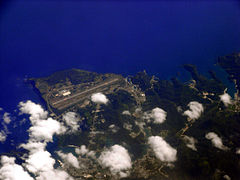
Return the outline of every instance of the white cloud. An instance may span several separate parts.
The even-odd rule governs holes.
[[[86,155],[89,157],[92,157],[94,159],[97,157],[95,155],[97,154],[93,151],[89,151]]]
[[[128,123],[124,123],[123,126],[123,128],[129,131],[133,130],[132,129],[132,125]]]
[[[222,177],[226,180],[231,180],[230,176],[226,175],[225,175]]]
[[[195,151],[197,151],[196,147],[195,146],[196,142],[197,144],[197,140],[192,137],[186,136],[183,137],[183,138],[186,143],[186,146]]]
[[[7,134],[2,130],[1,132],[0,130],[0,142],[3,142],[1,143],[5,142],[6,138],[7,138]]]
[[[2,129],[4,129],[0,131],[0,142],[3,143],[6,141],[7,135],[7,134],[11,134],[10,133],[8,130],[7,123],[8,125],[11,121],[10,113],[5,112],[3,115],[2,119],[4,120],[1,122],[1,123],[3,127]]]
[[[112,132],[113,133],[119,132],[118,131],[120,128],[117,126],[113,124],[112,124],[108,126],[110,127],[109,128]]]
[[[139,107],[135,109],[135,113],[141,113],[142,111],[141,107]]]
[[[94,102],[98,104],[107,104],[109,100],[107,98],[104,94],[100,93],[96,93],[92,95],[91,98],[92,102]]]
[[[46,146],[46,143],[36,142],[29,142],[29,143],[21,145],[21,147],[28,149],[30,151],[29,154],[24,156],[25,161],[26,162],[21,165],[23,166],[30,172],[34,174],[36,178],[34,179],[39,180],[49,180],[47,179],[56,180],[72,180],[72,179],[65,171],[58,169],[54,169],[55,160],[51,157],[51,154],[47,151],[45,150]]]
[[[50,169],[52,170],[41,172],[41,173],[37,178],[36,176],[36,180],[73,180],[73,178],[68,175],[65,171],[56,169]]]
[[[71,153],[69,153],[65,154],[61,152],[57,152],[57,153],[60,157],[62,159],[69,164],[76,168],[79,168],[79,163],[76,157]]]
[[[29,129],[29,131],[31,139],[34,139],[38,141],[45,141],[47,142],[52,141],[52,138],[54,134],[60,134],[65,132],[66,130],[64,126],[62,124],[55,120],[51,118],[48,118],[48,112],[43,110],[43,109],[41,106],[30,101],[25,102],[27,103],[21,102],[19,104],[19,108],[22,114],[23,113],[28,114],[30,115],[29,119],[30,119],[32,125]]]
[[[147,124],[145,122],[139,121],[136,120],[135,123],[140,129],[144,129],[144,126]],[[130,127],[130,126],[129,125],[129,127]]]
[[[148,138],[148,143],[153,150],[157,158],[161,160],[161,161],[168,162],[172,162],[176,161],[177,157],[177,151],[168,144],[162,137],[158,136],[152,136]]]
[[[55,133],[58,134],[59,134],[65,131],[62,129],[62,125],[57,121],[52,119],[53,118],[49,118],[46,120],[40,120],[36,122],[35,123],[32,127],[31,126],[29,130],[30,134],[30,138],[31,137],[39,141],[43,141],[41,140],[48,141],[46,142],[52,141],[52,138]]]
[[[77,113],[73,112],[67,112],[67,113],[63,115],[63,119],[67,126],[69,126],[71,131],[77,131],[79,128],[79,124],[78,124],[80,120],[79,115],[78,117]]]
[[[183,113],[181,112],[183,111],[181,106],[177,106],[177,110],[179,113]]]
[[[42,151],[44,150],[47,145],[46,142],[41,142],[29,140],[28,143],[24,144],[21,144],[19,147],[23,148],[29,151],[30,151],[31,155],[32,154],[36,152],[41,150]]]
[[[21,113],[25,113],[30,115],[29,119],[30,119],[32,126],[28,129],[30,137],[28,143],[19,145],[21,147],[26,149],[30,152],[24,155],[25,162],[22,164],[27,170],[35,175],[37,180],[46,180],[50,179],[55,180],[68,180],[72,179],[66,172],[58,169],[54,169],[55,160],[52,158],[50,153],[46,150],[46,146],[48,142],[52,141],[53,135],[62,133],[66,131],[62,124],[52,118],[48,118],[48,114],[41,106],[30,101],[25,102],[27,103],[21,102],[19,104],[19,108]]]
[[[90,157],[95,158],[95,152],[93,151],[89,151],[91,150],[87,149],[85,145],[81,145],[81,147],[79,148],[75,148],[75,153],[82,156],[85,155]]]
[[[79,148],[75,148],[75,150],[76,154],[83,155],[87,154],[89,151],[86,147],[85,145],[81,145],[81,147]]]
[[[3,116],[3,119],[6,124],[9,124],[11,122],[10,113],[5,112]]]
[[[37,121],[41,119],[46,119],[48,114],[48,112],[43,109],[39,104],[35,104],[35,103],[31,101],[26,101],[28,102],[20,102],[19,104],[19,108],[22,114],[23,113],[31,115],[29,119],[30,119],[31,123],[33,124]]]
[[[130,115],[131,117],[131,113],[127,110],[126,110],[122,112],[122,115]]]
[[[228,93],[224,92],[225,93],[219,96],[221,101],[223,102],[226,107],[231,104],[232,104],[232,102],[231,97]]]
[[[143,118],[144,119],[148,120],[149,122],[151,118],[154,121],[152,122],[156,124],[160,124],[162,123],[166,120],[167,114],[167,112],[166,112],[162,109],[158,107],[155,108],[151,110],[153,111],[149,112],[145,112]]]
[[[125,178],[130,175],[129,174],[128,172],[120,172],[119,175],[121,178]]]
[[[29,155],[26,157],[25,158],[25,163],[23,163],[23,166],[30,172],[32,173],[37,177],[34,179],[39,180],[50,180],[48,179],[55,180],[73,180],[73,178],[68,175],[65,171],[58,169],[54,169],[55,160],[51,157],[51,154],[47,151],[46,151],[43,143],[42,145],[39,141],[37,144],[37,141],[34,145],[34,143],[31,143],[27,145],[27,148],[30,149]],[[39,148],[39,149],[36,148],[40,147]]]
[[[49,171],[49,169],[53,169],[52,168],[55,163],[55,161],[52,157],[51,159],[51,154],[47,151],[44,150],[40,150],[30,154],[29,156],[25,161],[24,165],[28,170],[36,175],[38,175],[42,172],[47,171]]]
[[[240,148],[239,147],[236,151],[236,154],[240,154]]]
[[[0,177],[0,179],[5,180],[33,180],[33,178],[25,171],[24,170],[21,166],[15,163],[15,158],[13,157],[2,156],[1,159]]]
[[[205,135],[205,136],[209,141],[210,139],[213,145],[214,146],[219,149],[224,150],[228,150],[229,148],[223,145],[222,140],[217,134],[213,132],[210,132]]]
[[[201,115],[201,114],[204,110],[203,106],[199,102],[193,101],[189,103],[188,106],[190,109],[191,110],[187,110],[182,114],[187,116],[191,119],[194,120],[198,119]]]
[[[166,119],[167,113],[162,109],[157,107],[153,109],[151,115],[152,119],[153,117],[154,123],[159,124],[163,123]]]
[[[100,164],[104,167],[108,167],[113,175],[118,175],[121,177],[126,177],[128,174],[128,170],[131,169],[132,165],[130,156],[129,155],[127,150],[123,147],[119,145],[115,145],[108,149],[102,152],[99,158],[99,160]]]
[[[46,151],[46,147],[47,143],[51,141],[54,134],[59,134],[65,132],[65,129],[62,124],[52,118],[48,118],[48,112],[43,110],[41,106],[30,101],[25,102],[19,102],[19,108],[21,113],[25,113],[30,115],[29,119],[30,119],[32,126],[28,129],[30,137],[27,144],[22,144],[18,146],[30,151],[22,157],[25,161],[21,166],[19,165],[16,166],[21,174],[18,177],[16,173],[16,180],[24,180],[28,178],[27,173],[24,173],[22,166],[25,167],[25,169],[33,174],[36,180],[73,180],[73,178],[68,175],[65,171],[58,169],[54,169],[55,160],[52,158],[50,152]],[[7,180],[14,180],[15,176],[14,171],[10,169],[12,173],[5,173],[3,177]],[[21,175],[25,175],[27,178],[20,179]],[[11,167],[15,166],[11,161]]]

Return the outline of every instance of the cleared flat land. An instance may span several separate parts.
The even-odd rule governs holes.
[[[59,109],[60,110],[64,109],[77,103],[91,96],[93,93],[101,91],[105,91],[107,89],[111,86],[115,84],[119,84],[117,83],[120,82],[121,78],[114,78],[92,87],[88,89],[84,90],[63,98],[57,101],[53,102],[54,100],[52,99],[51,105],[55,108]]]

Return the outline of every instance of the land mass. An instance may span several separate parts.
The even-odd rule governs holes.
[[[102,74],[74,69],[56,72],[48,77],[31,79],[45,101],[52,116],[61,122],[64,115],[68,112],[73,112],[79,115],[80,119],[79,124],[80,128],[77,131],[57,136],[59,150],[68,151],[86,144],[87,149],[94,151],[97,157],[106,148],[115,144],[119,144],[127,148],[132,158],[132,168],[129,175],[123,179],[176,179],[180,180],[193,179],[214,179],[218,180],[223,179],[227,175],[234,179],[240,179],[240,158],[236,151],[240,146],[239,138],[240,120],[239,84],[240,80],[240,54],[237,53],[219,58],[217,63],[228,73],[230,78],[236,85],[236,91],[235,96],[227,107],[219,97],[226,92],[227,87],[216,75],[213,71],[209,71],[210,79],[198,73],[197,68],[189,64],[183,66],[190,73],[192,78],[186,82],[182,82],[176,78],[169,80],[162,80],[154,76],[150,76],[144,71],[138,73],[134,76],[123,77],[122,75],[112,74]],[[80,162],[84,163],[84,168],[77,169],[67,165],[62,165],[74,179],[118,179],[119,177],[112,174],[108,168],[102,168],[96,158],[79,157]],[[177,150],[177,160],[171,165],[156,158],[153,152],[148,148],[147,139],[151,136],[161,136],[173,147]],[[182,114],[189,109],[188,104],[193,101],[203,104],[204,111],[196,121]],[[152,122],[148,116],[149,112],[156,107],[160,107],[168,113],[164,123],[158,124]],[[205,137],[206,133],[214,131],[221,137],[223,142],[229,150],[221,150],[216,148]],[[107,104],[97,104],[91,101],[91,95],[100,92],[105,94],[110,102]],[[186,137],[193,137],[197,140],[196,147],[197,150],[192,150],[186,146]]]
[[[66,70],[57,72],[48,77],[42,78],[35,78],[29,79],[34,82],[35,87],[40,91],[42,97],[46,102],[49,110],[53,115],[58,116],[65,112],[75,108],[79,108],[79,105],[83,106],[89,103],[90,98],[93,93],[97,92],[101,92],[106,94],[110,94],[115,91],[124,90],[130,93],[135,96],[138,101],[142,101],[142,97],[138,98],[141,93],[142,92],[129,82],[128,79],[120,75],[114,74],[99,74],[94,72],[90,72],[77,69]]]

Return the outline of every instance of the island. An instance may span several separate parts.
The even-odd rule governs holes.
[[[227,72],[231,81],[235,83],[236,91],[234,97],[230,97],[227,93],[227,87],[217,76],[214,71],[209,71],[208,78],[199,73],[194,65],[189,64],[183,65],[184,69],[190,73],[191,77],[188,82],[183,82],[176,78],[166,80],[153,76],[148,75],[146,71],[140,72],[133,76],[124,77],[120,75],[111,73],[103,74],[74,69],[59,71],[47,77],[37,78],[31,78],[30,81],[44,100],[51,117],[62,123],[66,123],[66,117],[70,115],[77,119],[76,124],[77,129],[72,129],[61,135],[56,135],[58,151],[69,152],[78,155],[78,161],[83,166],[75,167],[58,157],[58,165],[65,169],[74,179],[124,179],[128,180],[145,179],[157,180],[174,179],[182,180],[203,179],[212,179],[217,180],[229,178],[238,180],[240,176],[240,140],[240,101],[239,97],[240,83],[240,53],[236,53],[218,58],[217,64]],[[116,148],[118,144],[127,149],[132,163],[125,169],[118,169],[99,163],[99,159],[103,159],[102,152],[109,148]],[[166,151],[163,157],[157,153],[155,141],[161,141],[172,152],[171,159]],[[221,139],[220,147],[212,140],[217,134]],[[104,100],[93,100],[96,94]]]

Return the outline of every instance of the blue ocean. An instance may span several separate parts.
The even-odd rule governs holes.
[[[183,77],[187,75],[182,69],[182,65],[188,63],[195,64],[201,73],[205,73],[210,69],[214,69],[217,57],[239,51],[240,47],[240,3],[236,1],[146,1],[100,1],[72,1],[62,0],[58,1],[50,0],[11,0],[0,4],[0,106],[3,110],[0,113],[1,122],[5,111],[9,113],[12,120],[8,127],[9,133],[5,143],[0,143],[0,153],[7,153],[15,150],[18,145],[26,141],[28,137],[27,130],[29,126],[28,122],[21,123],[24,116],[18,116],[18,102],[29,100],[44,105],[40,97],[25,80],[31,77],[40,77],[47,76],[56,71],[72,68],[76,68],[101,73],[111,72],[125,75],[133,75],[138,72],[145,70],[151,75],[155,75],[163,79],[168,79],[180,73]]]

